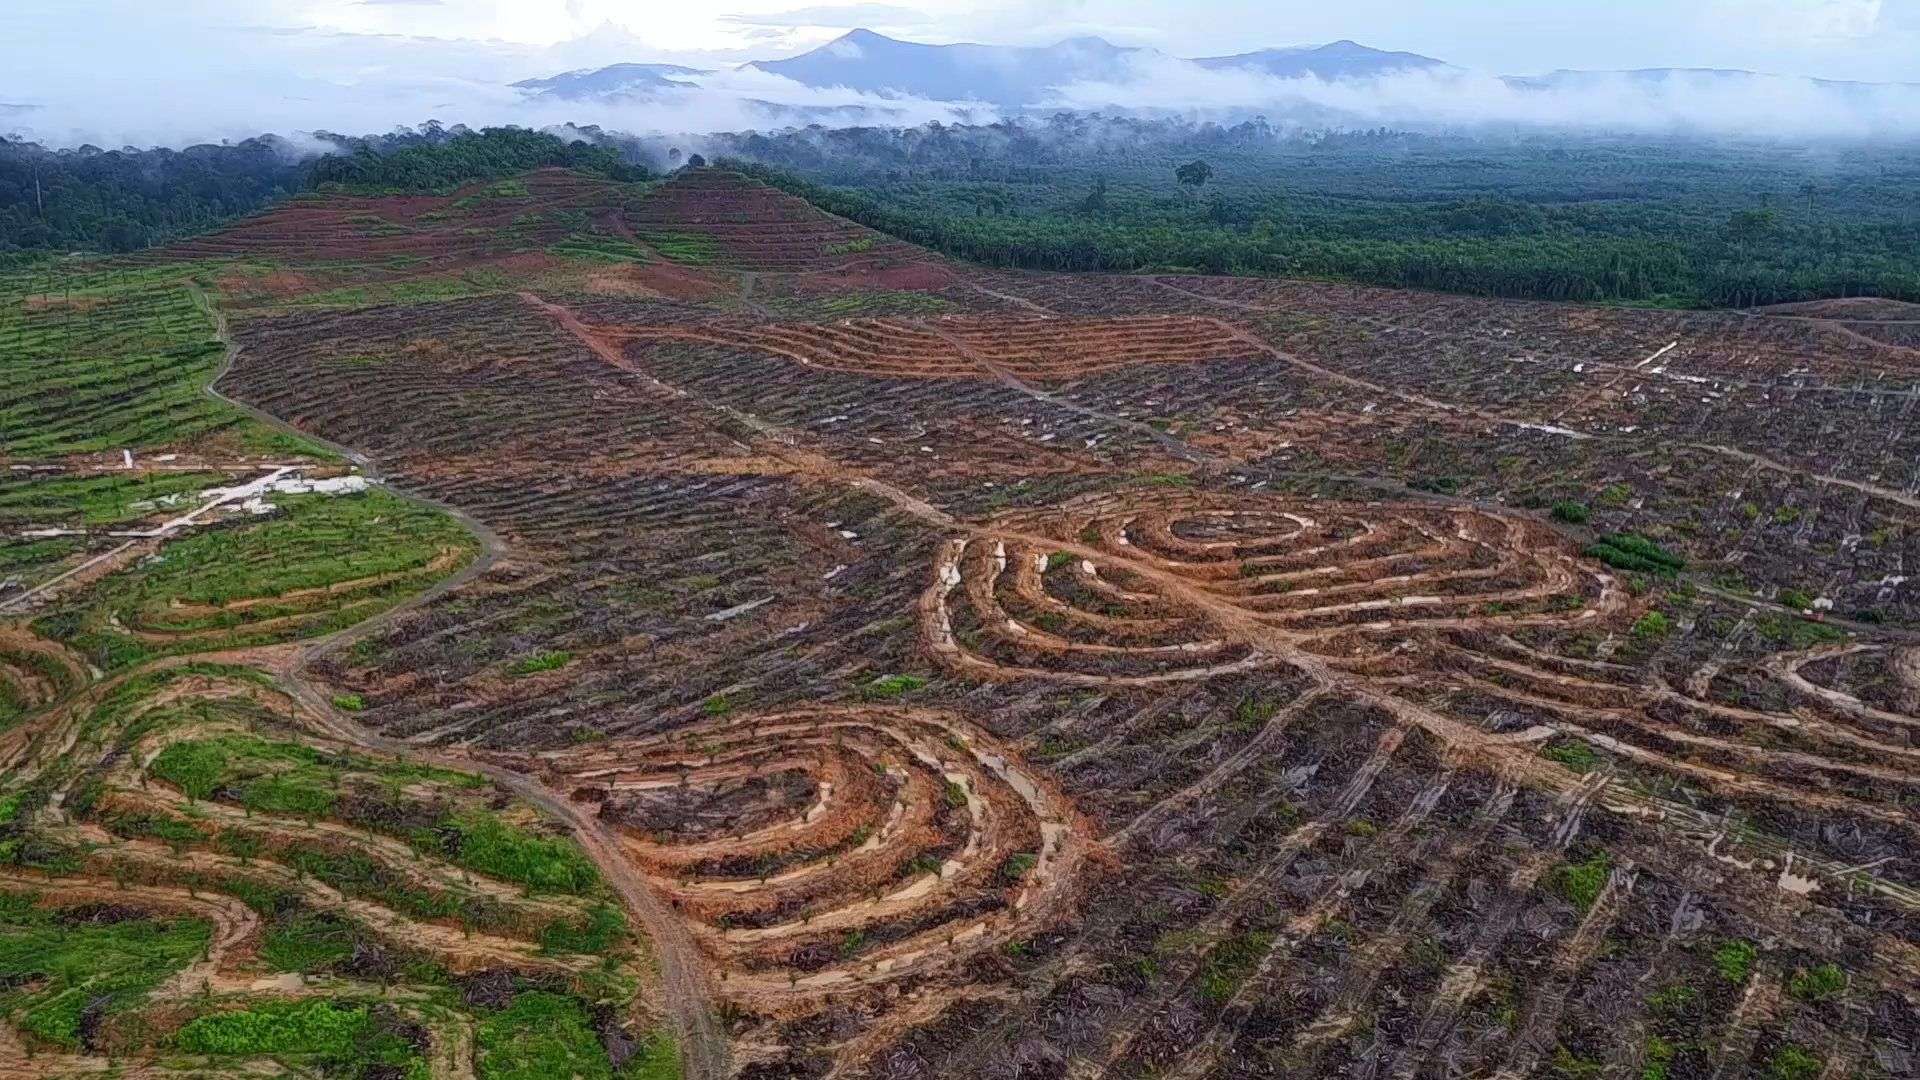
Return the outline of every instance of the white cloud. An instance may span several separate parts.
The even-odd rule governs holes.
[[[1535,88],[1463,68],[1407,71],[1376,79],[1326,81],[1314,77],[1282,78],[1245,70],[1211,70],[1165,56],[1141,55],[1124,81],[1079,83],[1057,88],[1054,104],[1067,108],[1117,107],[1199,113],[1234,109],[1366,124],[1415,124],[1462,127],[1490,124],[1594,129],[1652,134],[1729,134],[1816,138],[1920,137],[1920,86],[1832,87],[1799,77],[1728,77],[1706,72],[1676,72],[1653,78],[1623,73],[1592,73]]]

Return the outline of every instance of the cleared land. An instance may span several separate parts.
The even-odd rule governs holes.
[[[1290,282],[994,273],[952,264],[724,172],[699,169],[647,190],[550,173],[434,199],[306,200],[133,265],[92,266],[89,293],[148,306],[166,341],[44,320],[56,299],[28,280],[7,283],[31,378],[53,381],[60,340],[89,343],[88,372],[25,419],[0,490],[9,626],[0,640],[0,850],[7,860],[0,974],[12,1069],[416,1070],[448,1075],[1013,1077],[1904,1076],[1914,1068],[1920,996],[1920,587],[1920,373],[1889,305],[1837,304],[1736,316],[1580,308]],[[194,342],[169,365],[148,358],[165,341]]]

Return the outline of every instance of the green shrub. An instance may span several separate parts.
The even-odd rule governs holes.
[[[134,919],[110,924],[62,924],[58,912],[35,907],[28,898],[17,894],[0,894],[0,1010],[10,1023],[39,1040],[70,1048],[78,1047],[82,1017],[96,1001],[110,1012],[142,1001],[150,991],[203,953],[212,935],[206,922],[192,919]]]
[[[1551,511],[1553,517],[1560,521],[1571,524],[1586,524],[1590,518],[1590,509],[1584,504],[1568,500],[1563,500],[1553,504]]]
[[[193,1053],[254,1056],[281,1054],[303,1054],[343,1056],[352,1052],[368,1032],[370,1020],[368,1006],[319,999],[264,1003],[247,1009],[198,1017],[181,1028],[173,1040],[179,1049]]]
[[[1671,621],[1664,613],[1657,611],[1649,611],[1641,616],[1632,626],[1630,631],[1633,637],[1639,640],[1648,642],[1661,640],[1671,633]]]
[[[1632,533],[1606,534],[1585,550],[1585,554],[1618,569],[1641,572],[1663,577],[1672,577],[1685,567],[1685,560],[1650,540]]]
[[[565,667],[572,659],[572,655],[569,651],[556,650],[541,652],[523,657],[510,663],[506,670],[510,676],[523,677]]]
[[[358,712],[365,710],[366,704],[362,695],[355,693],[333,695],[332,702],[334,707],[343,711]]]
[[[1595,499],[1604,506],[1615,508],[1623,507],[1629,504],[1634,494],[1633,489],[1625,484],[1613,484],[1603,489]]]
[[[1250,932],[1235,935],[1224,940],[1209,953],[1200,973],[1201,994],[1206,1000],[1217,1005],[1226,1003],[1237,991],[1246,978],[1252,975],[1266,955],[1273,941],[1273,934],[1264,932]]]
[[[889,674],[877,678],[861,687],[860,696],[867,700],[881,700],[895,698],[924,687],[927,681],[924,677],[906,674]]]
[[[626,935],[627,923],[624,915],[619,909],[606,904],[596,904],[588,910],[586,921],[578,923],[567,920],[557,920],[547,925],[540,933],[540,943],[543,950],[550,953],[566,953],[604,955],[618,945]]]
[[[1837,995],[1845,989],[1847,982],[1845,973],[1835,964],[1827,963],[1811,968],[1798,968],[1790,977],[1788,986],[1789,992],[1793,997],[1809,1002],[1824,1001]]]
[[[1564,864],[1556,868],[1551,881],[1553,888],[1583,911],[1590,909],[1606,885],[1610,871],[1610,861],[1605,852],[1599,852],[1585,862]]]
[[[1587,744],[1577,740],[1568,740],[1554,744],[1542,752],[1542,756],[1557,762],[1578,773],[1586,773],[1605,764],[1605,759]]]
[[[1796,1046],[1788,1045],[1778,1049],[1769,1061],[1767,1075],[1774,1080],[1813,1080],[1821,1074],[1824,1064],[1821,1059]]]
[[[1712,957],[1715,968],[1724,980],[1737,984],[1744,983],[1750,975],[1757,952],[1754,945],[1744,940],[1730,940],[1717,947]]]
[[[1023,880],[1038,865],[1038,857],[1035,853],[1020,852],[1009,856],[1000,868],[999,875],[1004,881],[1015,882]]]
[[[535,890],[578,895],[591,891],[601,881],[595,865],[571,838],[532,834],[506,823],[494,814],[475,810],[441,820],[440,828],[458,836],[450,844],[452,857],[459,865],[485,875],[521,884]]]
[[[1640,1080],[1668,1080],[1670,1073],[1670,1065],[1676,1054],[1676,1048],[1670,1041],[1658,1036],[1650,1036],[1647,1041],[1643,1055],[1643,1065]]]

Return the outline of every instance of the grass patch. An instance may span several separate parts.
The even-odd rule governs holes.
[[[565,667],[573,658],[570,652],[562,650],[542,652],[523,657],[510,663],[506,670],[510,676],[524,677]]]
[[[380,1006],[324,999],[267,1002],[245,1009],[203,1015],[187,1023],[174,1035],[174,1047],[185,1052],[221,1056],[282,1058],[311,1062],[322,1075],[424,1077],[424,1064],[414,1047]]]
[[[529,991],[517,995],[509,1007],[480,1022],[476,1034],[478,1074],[488,1080],[550,1080],[557,1077],[578,1080],[611,1080],[616,1075],[585,1010],[574,998],[543,991]],[[661,1072],[654,1066],[656,1076],[678,1075]],[[676,1054],[672,1064],[678,1069]]]
[[[864,700],[884,700],[896,698],[925,687],[927,681],[924,677],[913,675],[896,673],[878,677],[862,686],[860,690],[860,697]]]
[[[663,257],[674,262],[692,265],[705,265],[713,263],[719,255],[718,243],[711,237],[699,234],[673,233],[649,233],[643,235],[643,240]]]
[[[1552,504],[1551,513],[1553,518],[1564,523],[1578,525],[1587,523],[1591,515],[1590,510],[1585,504],[1569,500],[1564,500]]]
[[[1848,981],[1845,974],[1836,964],[1828,963],[1809,968],[1797,968],[1788,980],[1788,991],[1793,998],[1812,1003],[1821,1002],[1837,996],[1845,990]]]
[[[1744,984],[1750,975],[1758,952],[1753,944],[1743,940],[1729,940],[1717,947],[1712,955],[1712,963],[1722,979],[1730,983]]]
[[[265,933],[260,949],[261,958],[273,971],[311,973],[325,972],[353,955],[357,936],[351,924],[324,914],[300,913],[275,923]]]
[[[1631,533],[1614,533],[1605,535],[1585,550],[1584,554],[1615,568],[1669,578],[1677,575],[1686,565],[1684,558],[1669,551],[1647,538]]]
[[[142,918],[103,924],[62,920],[60,912],[35,907],[27,896],[0,893],[0,1007],[21,1031],[36,1039],[69,1049],[78,1047],[83,1014],[93,1005],[110,1012],[136,1004],[158,985],[201,955],[211,939],[210,927],[202,920]]]
[[[1566,740],[1553,745],[1542,751],[1542,756],[1559,763],[1577,773],[1585,774],[1605,764],[1606,759],[1584,742],[1575,740]]]
[[[1813,1080],[1821,1074],[1824,1066],[1822,1059],[1797,1046],[1787,1045],[1777,1050],[1768,1062],[1766,1075],[1773,1080]]]
[[[1264,932],[1249,932],[1235,935],[1224,940],[1210,952],[1199,975],[1201,996],[1214,1005],[1225,1004],[1253,972],[1265,956],[1273,940],[1273,934]]]
[[[488,811],[475,810],[451,817],[441,822],[441,832],[456,837],[447,842],[450,854],[459,865],[478,873],[519,884],[536,891],[580,895],[591,892],[601,883],[597,868],[570,837],[538,835],[515,827]]]
[[[1605,852],[1600,852],[1584,862],[1563,864],[1555,869],[1550,884],[1553,889],[1583,911],[1589,910],[1598,898],[1605,886],[1610,872],[1610,861]]]
[[[626,936],[628,928],[624,914],[618,908],[605,904],[596,904],[590,909],[585,920],[581,922],[557,920],[542,929],[539,940],[543,950],[550,953],[563,953],[604,955],[618,945]]]
[[[283,511],[269,519],[228,523],[195,532],[167,545],[159,557],[104,578],[84,597],[41,618],[35,625],[45,634],[77,645],[105,667],[123,666],[155,655],[273,643],[324,633],[360,621],[454,571],[452,564],[429,570],[429,564],[451,552],[460,563],[475,550],[474,541],[451,517],[375,488],[352,496],[275,496]]]
[[[137,267],[80,263],[43,273],[28,271],[0,274],[0,399],[0,455],[29,458],[175,445],[226,430],[257,426],[238,412],[202,392],[224,356],[211,316],[199,305],[191,287],[192,265]]]

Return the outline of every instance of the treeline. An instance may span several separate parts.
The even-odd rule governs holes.
[[[1279,134],[1256,122],[1231,126],[1063,116],[1036,123],[910,129],[815,129],[720,139],[728,160],[759,162],[758,175],[847,217],[946,253],[994,265],[1051,270],[1299,275],[1507,297],[1686,306],[1742,306],[1862,294],[1920,301],[1920,150],[1894,147],[1816,154],[1787,147],[1564,136],[1504,140],[1390,132]],[[1182,185],[1175,171],[1192,158],[1210,165],[1205,181]]]
[[[133,251],[206,230],[295,193],[322,187],[367,192],[450,190],[468,183],[494,180],[538,167],[566,166],[624,179],[644,179],[646,170],[625,160],[618,148],[517,128],[468,129],[433,124],[371,138],[318,133],[308,145],[268,136],[228,145],[203,145],[185,149],[107,150],[91,147],[56,151],[19,139],[0,139],[0,267],[45,251]]]
[[[499,179],[540,167],[564,167],[598,174],[619,180],[643,180],[650,174],[645,169],[624,159],[617,148],[520,128],[488,128],[479,132],[459,131],[443,137],[436,125],[429,125],[425,132],[386,136],[378,140],[342,140],[340,152],[317,158],[310,166],[308,177],[310,186],[366,192],[407,191],[448,191],[472,182]]]

